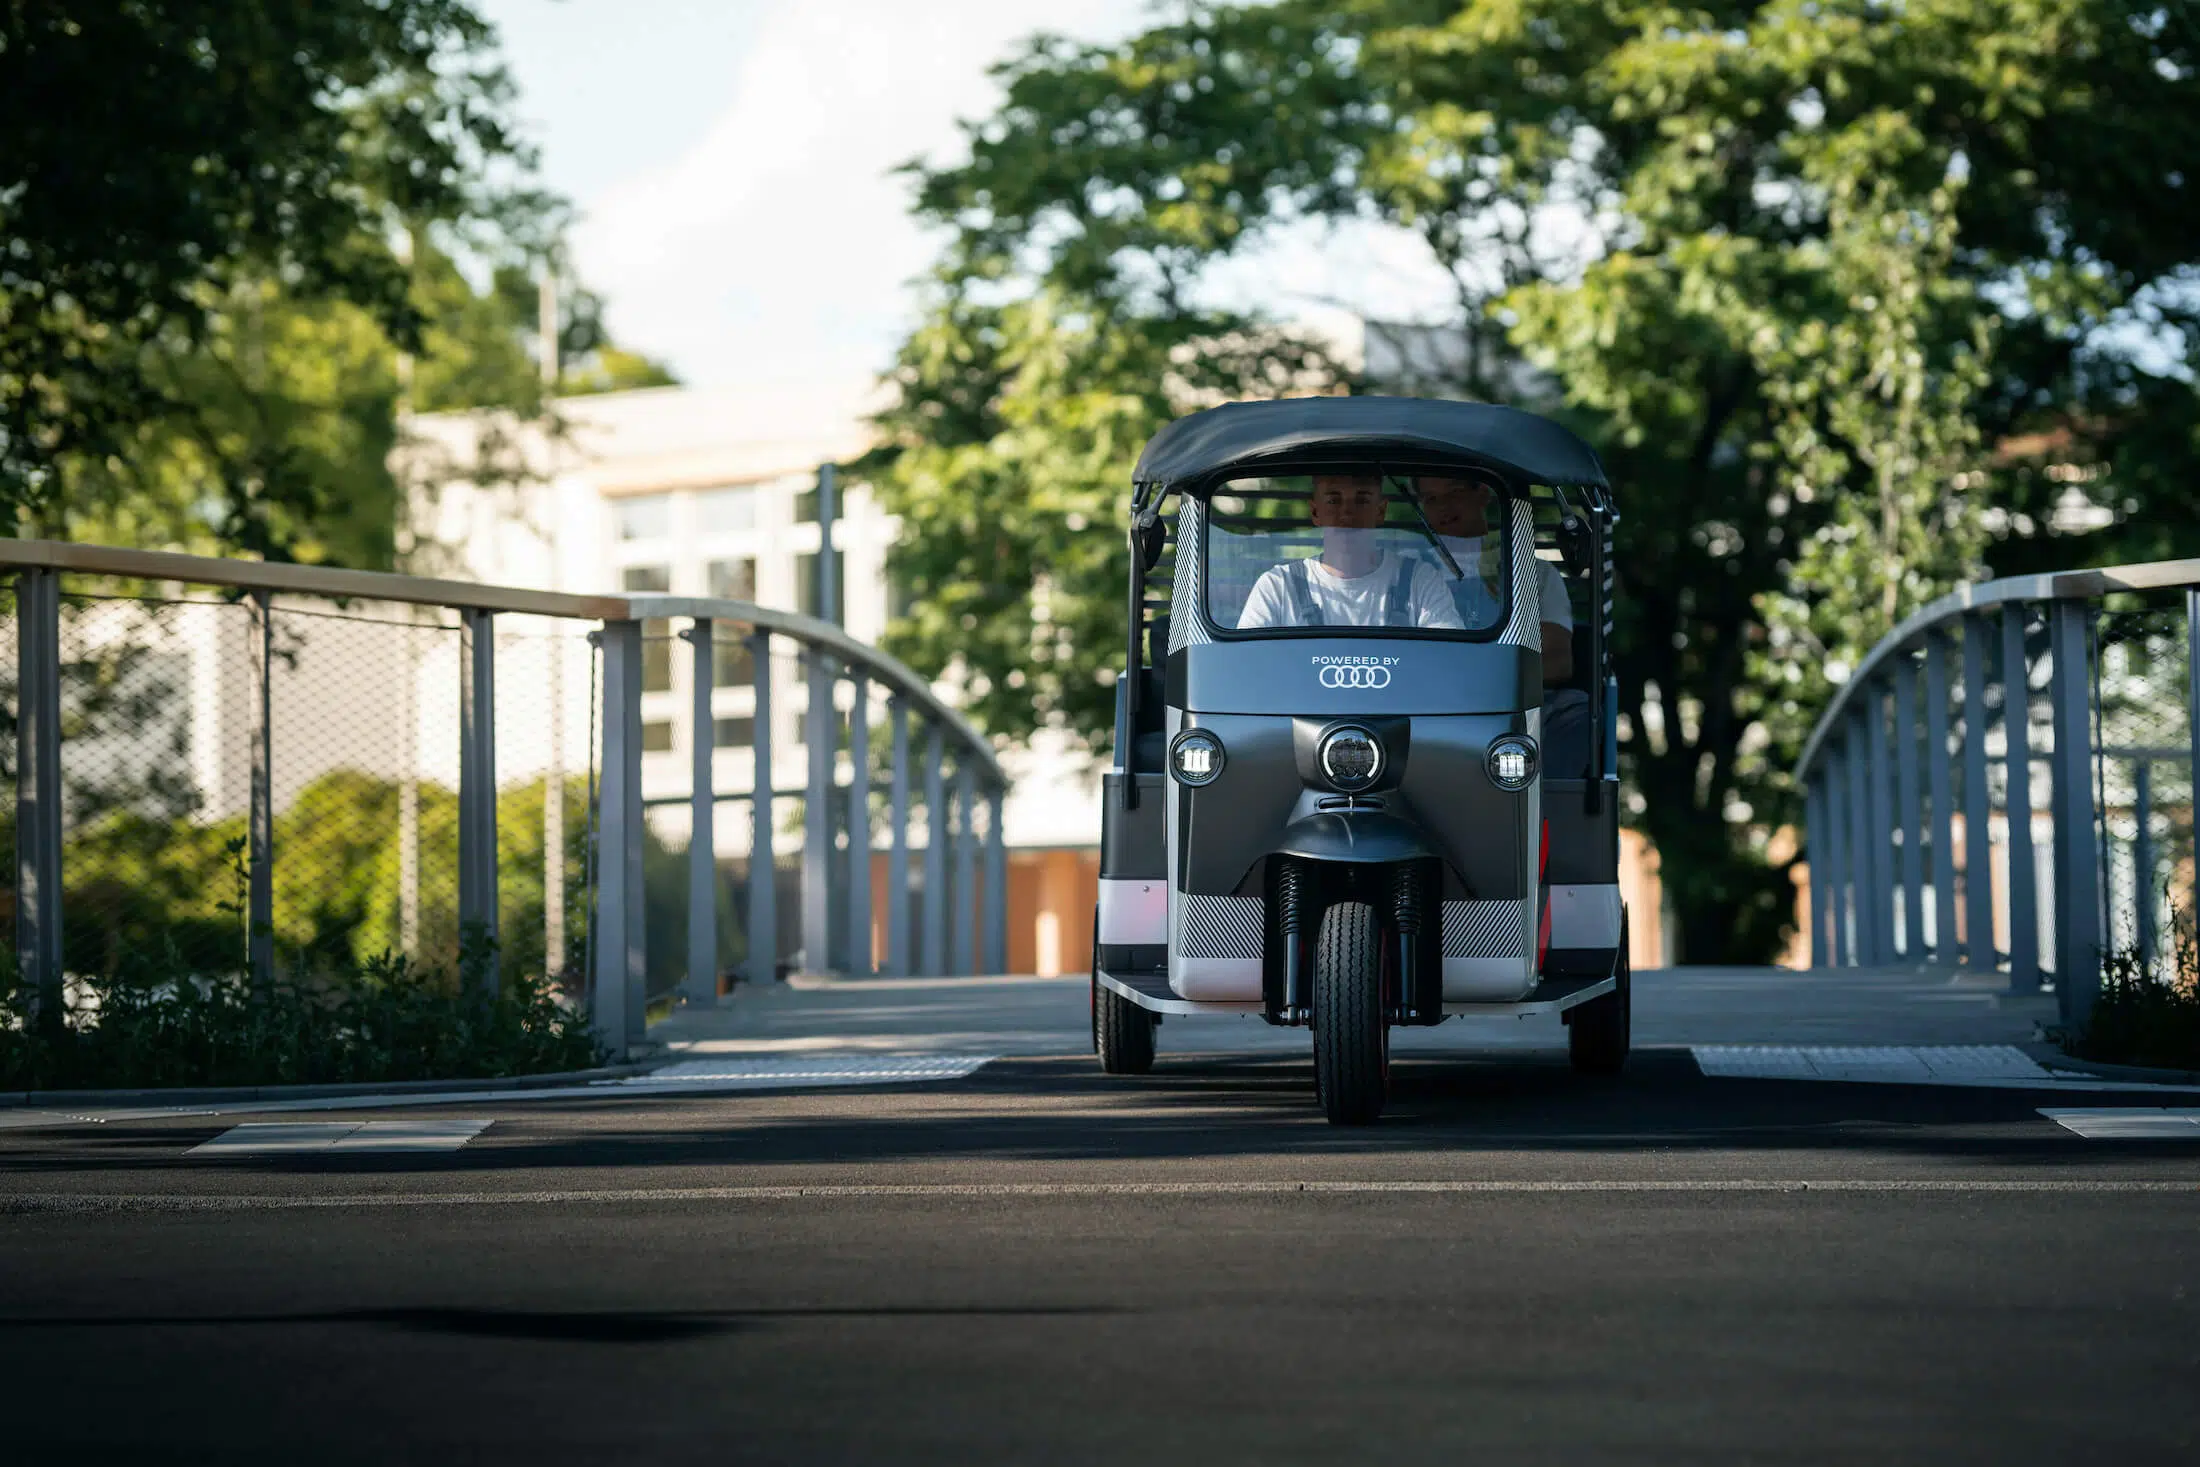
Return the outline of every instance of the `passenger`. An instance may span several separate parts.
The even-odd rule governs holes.
[[[1539,559],[1539,618],[1541,623],[1543,700],[1542,733],[1545,772],[1560,778],[1579,777],[1588,765],[1588,695],[1578,688],[1549,686],[1564,683],[1572,677],[1572,615],[1564,581],[1557,566]],[[1449,586],[1464,626],[1481,629],[1493,624],[1503,603],[1501,593],[1480,573],[1485,538],[1489,532],[1488,507],[1496,487],[1485,477],[1418,476],[1415,481],[1425,516],[1467,576]]]
[[[1446,575],[1423,560],[1385,549],[1379,538],[1386,511],[1381,476],[1374,474],[1314,475],[1310,510],[1312,523],[1324,531],[1320,558],[1290,560],[1263,573],[1248,597],[1239,621],[1239,628],[1385,626],[1459,630],[1463,626],[1445,583]]]

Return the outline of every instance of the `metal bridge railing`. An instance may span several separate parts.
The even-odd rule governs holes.
[[[2193,768],[2200,725],[2200,561],[2175,561],[1999,580],[1963,587],[1910,617],[1874,647],[1814,727],[1795,772],[1804,793],[1810,862],[1813,963],[1824,965],[1954,964],[2007,971],[2013,992],[2054,988],[2065,1025],[2083,1024],[2099,987],[2104,951],[2133,949],[2150,968],[2173,962],[2172,912],[2191,916],[2195,897]]]
[[[112,977],[156,948],[167,972],[337,971],[386,951],[454,965],[468,933],[495,941],[489,973],[538,972],[586,1004],[607,1046],[623,1054],[643,1039],[647,1000],[677,989],[690,1003],[716,1002],[719,975],[738,954],[753,978],[770,978],[797,938],[805,968],[860,973],[1000,972],[1006,961],[1005,778],[988,743],[913,671],[826,621],[737,601],[655,595],[579,596],[401,576],[44,542],[0,540],[0,632],[1,712],[14,718],[13,739],[0,735],[0,822],[12,827],[17,857],[12,957],[44,1012],[62,1012],[72,980]],[[802,669],[800,762],[774,754],[774,710],[795,689],[786,647]],[[674,720],[643,721],[644,698],[662,713],[674,657],[687,664],[688,746],[671,749]],[[885,860],[884,919],[874,942],[872,861]],[[746,821],[721,829],[720,804],[747,804]],[[793,800],[805,806],[800,831],[781,819]]]

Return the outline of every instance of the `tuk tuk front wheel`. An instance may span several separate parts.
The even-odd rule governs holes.
[[[1315,944],[1312,1014],[1317,1092],[1327,1118],[1334,1124],[1370,1124],[1380,1116],[1387,1098],[1387,1028],[1382,978],[1382,942],[1374,908],[1365,903],[1348,901],[1331,904],[1322,915]]]
[[[1096,1044],[1104,1072],[1110,1074],[1145,1074],[1151,1070],[1156,1055],[1155,1016],[1112,990],[1098,985],[1096,980],[1093,996]]]

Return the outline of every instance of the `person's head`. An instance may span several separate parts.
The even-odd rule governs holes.
[[[1317,527],[1328,529],[1373,529],[1382,526],[1385,516],[1385,504],[1380,474],[1316,474],[1312,482],[1311,521]]]
[[[1422,475],[1415,479],[1423,510],[1433,529],[1440,535],[1467,537],[1485,535],[1489,529],[1487,511],[1496,486],[1486,477],[1442,476]]]

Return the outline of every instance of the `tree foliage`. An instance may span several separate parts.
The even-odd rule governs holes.
[[[966,533],[904,538],[899,562],[952,603],[898,629],[897,649],[923,666],[965,670],[989,726],[1009,735],[1058,721],[1090,741],[1104,739],[1123,562],[1116,544],[1136,440],[1169,416],[1221,396],[1320,385],[1322,362],[1274,319],[1216,310],[1203,284],[1217,265],[1278,230],[1373,218],[1413,234],[1453,287],[1459,365],[1442,391],[1556,409],[1597,441],[1622,492],[1620,666],[1626,770],[1676,910],[1681,955],[1695,961],[1767,957],[1789,919],[1788,875],[1766,855],[1770,831],[1793,816],[1785,770],[1833,683],[1893,621],[1958,579],[2037,564],[2200,549],[2189,482],[2200,440],[2192,378],[2200,265],[2200,34],[2183,8],[2098,0],[1737,0],[1682,9],[1632,0],[1286,0],[1267,6],[1197,5],[1119,45],[1037,41],[1001,68],[1005,104],[969,129],[969,159],[918,173],[920,211],[950,231],[929,314],[902,351],[880,480],[889,504],[918,524]],[[2095,508],[2090,539],[2057,507],[2077,479]]]
[[[464,0],[141,0],[108,6],[28,0],[0,10],[0,516],[35,533],[370,566],[392,561],[405,493],[388,468],[402,411],[491,406],[530,416],[542,411],[544,387],[528,344],[536,327],[534,277],[554,262],[563,206],[533,184],[532,157],[507,120],[512,93],[489,27]],[[586,390],[669,380],[662,369],[610,345],[594,297],[573,292],[561,329],[575,374],[558,385]]]

